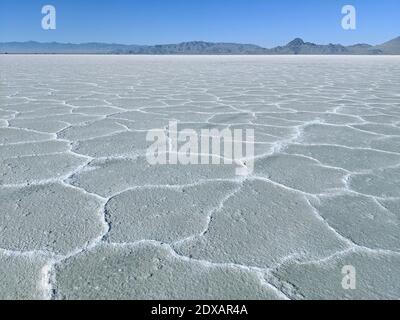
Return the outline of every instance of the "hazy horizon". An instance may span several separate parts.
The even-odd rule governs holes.
[[[266,48],[282,45],[298,37],[306,41],[320,44],[337,43],[348,45],[359,43],[380,44],[399,36],[400,24],[398,17],[400,3],[395,0],[381,2],[370,0],[354,0],[350,2],[341,0],[324,1],[308,0],[301,3],[293,0],[273,1],[239,0],[221,0],[217,1],[207,0],[195,2],[180,0],[157,0],[139,1],[117,0],[112,2],[103,0],[98,1],[90,0],[84,2],[55,0],[44,2],[36,0],[22,0],[18,1],[4,0],[0,5],[0,42],[14,42],[34,41],[41,42],[82,43],[93,42],[142,45],[171,44],[192,41],[221,42],[253,44]],[[52,4],[57,9],[57,30],[42,30],[41,25],[42,14],[41,9],[44,4]],[[357,10],[357,30],[344,30],[341,26],[341,8],[347,4],[352,4]]]
[[[94,43],[114,45],[124,45],[128,46],[133,45],[145,46],[164,45],[170,45],[189,42],[199,42],[222,43],[245,44],[252,45],[256,45],[268,49],[274,47],[268,47],[249,42],[240,42],[222,41],[224,40],[218,41],[209,41],[200,39],[195,39],[173,43],[172,42],[158,43],[150,43],[146,44],[130,43],[108,42],[97,41],[77,42],[71,42],[49,41],[39,41],[30,39],[32,40],[18,41],[0,41],[0,43],[14,42],[19,43],[31,42],[44,43],[57,43],[62,44],[81,45],[90,43]],[[304,38],[305,37],[298,36],[285,43],[277,44],[277,46],[281,46],[285,45],[294,40],[298,38],[302,39],[305,42],[315,43],[320,45],[337,44],[344,44],[342,43],[336,43],[329,41],[322,43],[317,43]],[[375,44],[364,42],[357,42],[346,44],[348,46],[359,44],[379,45],[396,38],[400,37],[400,30],[399,32],[399,36],[392,38],[383,40]]]

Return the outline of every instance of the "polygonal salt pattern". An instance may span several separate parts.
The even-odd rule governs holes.
[[[144,242],[136,245],[101,245],[92,251],[77,255],[56,268],[57,284],[57,298],[64,299],[195,299],[285,299],[283,295],[273,287],[262,281],[262,277],[255,271],[224,265],[215,265],[205,262],[196,261],[176,255],[168,246]]]
[[[106,229],[103,217],[101,202],[96,197],[86,194],[69,186],[64,186],[60,184],[45,184],[19,188],[15,187],[1,189],[0,197],[2,205],[0,209],[0,247],[7,250],[23,252],[39,250],[62,254],[67,254],[79,249],[94,239],[101,236]]]
[[[0,58],[0,299],[369,299],[398,299],[400,278],[400,177],[400,61],[398,57],[291,57],[179,56],[8,56]],[[178,121],[178,130],[192,129],[201,134],[201,129],[253,129],[255,138],[254,171],[245,176],[235,175],[239,164],[207,165],[150,165],[146,159],[146,133],[153,128],[165,133],[171,121]],[[357,289],[344,291],[342,267],[353,265],[357,272]],[[252,159],[244,156],[242,165]]]
[[[6,253],[1,254],[0,250],[0,280],[1,284],[0,289],[0,300],[37,300],[45,298],[42,293],[43,287],[45,285],[42,281],[43,275],[42,271],[46,263],[46,256],[39,254],[23,254],[17,255]]]
[[[321,261],[313,261],[304,263],[295,261],[284,264],[272,273],[272,279],[266,278],[270,281],[277,284],[281,290],[291,298],[296,299],[318,299],[347,300],[351,299],[360,300],[390,299],[397,300],[399,297],[400,283],[398,280],[398,273],[400,269],[400,256],[385,252],[379,253],[356,251],[345,252]],[[344,265],[354,267],[355,273],[355,289],[349,290],[344,290],[342,285],[344,276],[343,269]]]

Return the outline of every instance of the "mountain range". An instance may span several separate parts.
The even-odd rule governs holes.
[[[301,39],[297,38],[285,45],[269,49],[260,46],[249,44],[227,43],[216,43],[200,41],[184,42],[177,44],[149,45],[131,45],[100,43],[84,43],[78,44],[53,42],[47,43],[42,43],[33,41],[23,42],[8,42],[0,43],[0,53],[3,54],[146,54],[163,55],[167,54],[176,55],[261,55],[369,55],[400,55],[400,37],[396,38],[377,46],[366,44],[357,44],[349,46],[345,46],[340,44],[334,44],[322,45],[309,42],[305,42]]]

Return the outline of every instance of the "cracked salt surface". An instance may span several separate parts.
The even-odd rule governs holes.
[[[400,61],[398,57],[290,57],[44,56],[0,56],[0,299],[142,299],[400,299],[400,114]],[[178,120],[178,129],[255,129],[255,169],[246,177],[235,176],[235,165],[151,166],[146,162],[146,131],[152,129],[165,129],[171,120]],[[357,272],[357,290],[343,290],[342,267],[353,265]]]

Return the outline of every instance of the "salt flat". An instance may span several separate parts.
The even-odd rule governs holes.
[[[400,299],[400,57],[258,56],[20,56],[2,55],[0,63],[0,299],[369,299]],[[170,120],[178,120],[179,127],[197,130],[204,128],[249,128],[255,131],[254,171],[246,176],[237,176],[233,165],[149,165],[145,156],[149,143],[145,140],[148,130],[167,127]],[[349,265],[356,269],[356,290],[344,290],[342,268]]]

